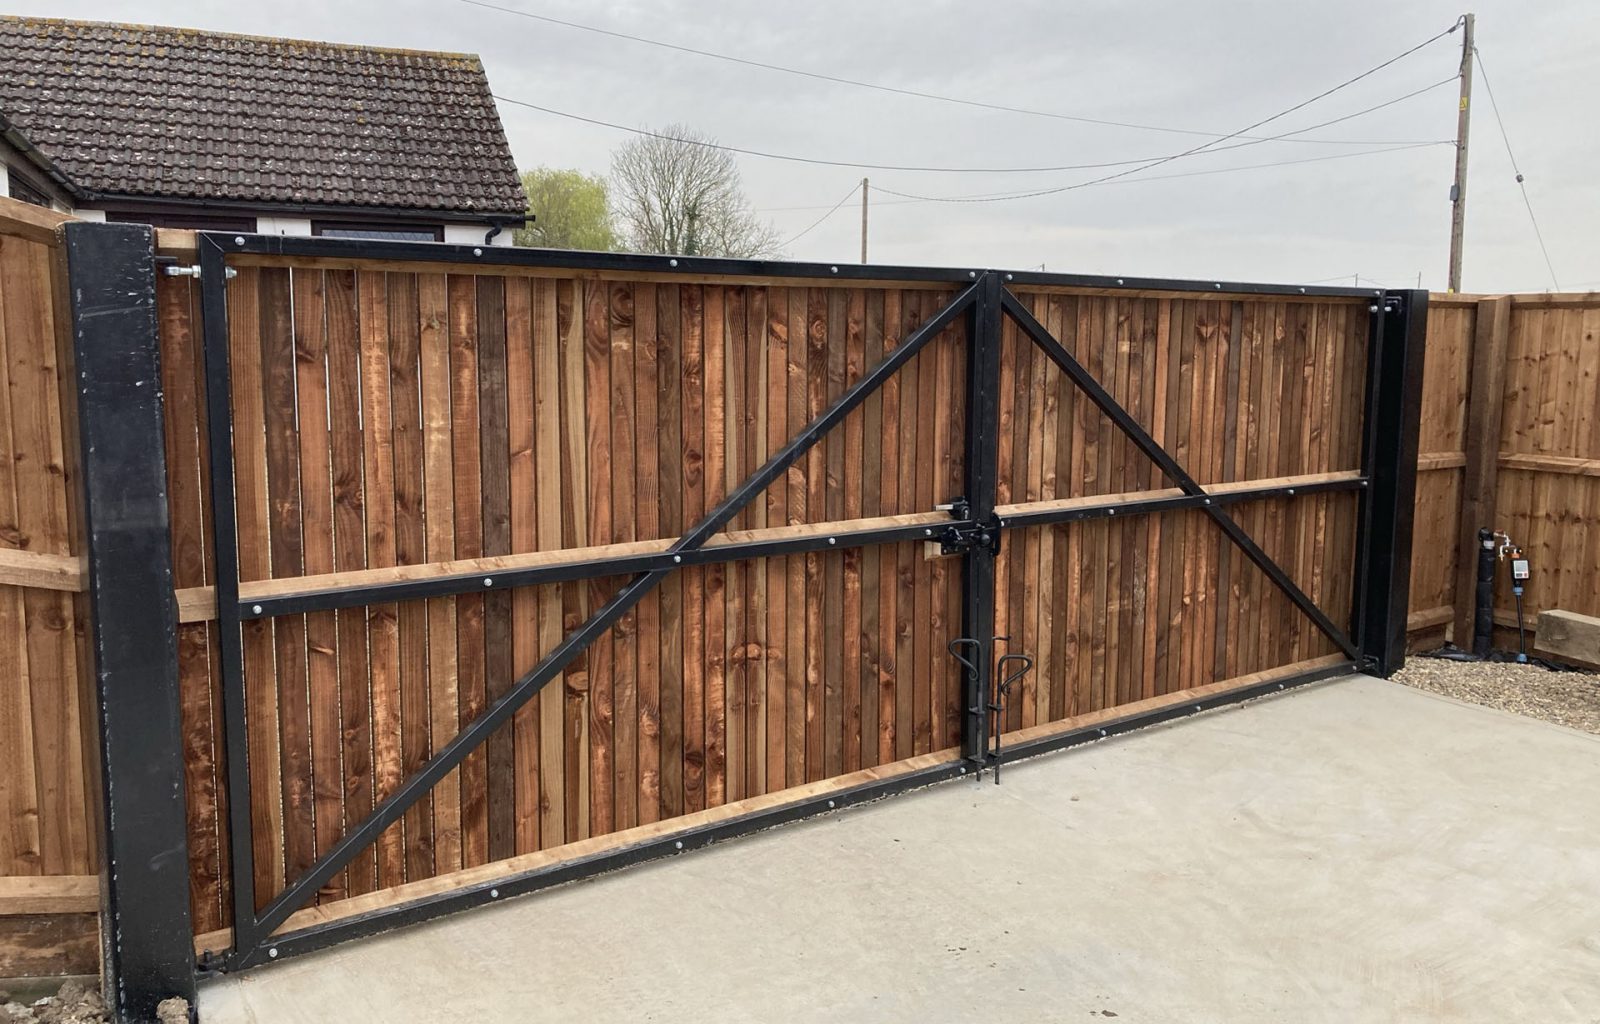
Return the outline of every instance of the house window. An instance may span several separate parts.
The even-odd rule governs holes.
[[[211,216],[203,214],[169,213],[137,211],[107,211],[106,218],[108,222],[145,224],[153,227],[205,231],[220,231],[240,233],[254,233],[257,226],[254,217]]]
[[[393,224],[377,225],[354,222],[312,221],[312,235],[334,238],[392,241],[412,241],[443,242],[443,227],[417,224]]]
[[[14,170],[9,170],[9,194],[10,198],[48,209],[53,207],[50,198],[43,190],[36,187],[22,177]]]

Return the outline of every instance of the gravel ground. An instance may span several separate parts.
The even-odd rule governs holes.
[[[13,1000],[9,993],[0,992],[0,1024],[100,1024],[111,1020],[96,988],[75,980],[64,983],[57,995],[24,1002]]]
[[[1600,675],[1583,672],[1554,671],[1539,665],[1508,662],[1461,662],[1411,655],[1393,680],[1427,691],[1600,735]]]

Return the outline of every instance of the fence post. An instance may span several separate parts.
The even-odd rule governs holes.
[[[79,428],[101,765],[102,945],[106,1001],[119,1021],[154,1021],[157,1003],[172,995],[195,1001],[176,637],[165,468],[152,229],[139,225],[72,223],[64,227]]]
[[[981,277],[969,325],[963,496],[968,500],[971,520],[986,524],[994,514],[997,480],[998,438],[998,398],[1001,328],[1001,282],[999,274],[990,270]],[[962,636],[979,640],[976,673],[963,673],[964,684],[961,747],[964,756],[982,765],[987,751],[987,708],[992,658],[991,638],[994,628],[995,583],[993,550],[985,543],[968,547],[963,554]]]
[[[1477,558],[1477,532],[1481,527],[1494,528],[1500,435],[1504,400],[1503,390],[1509,341],[1511,302],[1509,295],[1479,301],[1476,306],[1464,451],[1466,460],[1459,515],[1457,546],[1457,577],[1454,595],[1454,643],[1460,648],[1471,649],[1475,614],[1478,567]]]
[[[1368,451],[1365,462],[1370,480],[1365,496],[1364,536],[1359,539],[1355,628],[1365,670],[1387,678],[1404,664],[1406,636],[1428,294],[1426,290],[1394,290],[1383,294],[1379,328],[1369,368]]]

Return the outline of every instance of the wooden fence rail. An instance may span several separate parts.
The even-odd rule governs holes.
[[[1447,638],[1470,648],[1476,566],[1469,555],[1479,526],[1506,531],[1527,551],[1533,569],[1524,600],[1524,614],[1531,637],[1539,610],[1556,608],[1600,616],[1600,312],[1600,293],[1485,296],[1435,295],[1431,297],[1417,497],[1410,624],[1413,648],[1433,647]],[[1494,615],[1497,646],[1515,646],[1516,613],[1506,566],[1498,572]]]

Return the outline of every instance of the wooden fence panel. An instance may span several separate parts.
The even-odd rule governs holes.
[[[1463,625],[1471,617],[1473,567],[1460,565],[1471,533],[1480,525],[1506,531],[1528,552],[1533,573],[1523,602],[1530,636],[1539,610],[1556,608],[1600,616],[1600,589],[1593,569],[1600,564],[1600,355],[1600,295],[1512,295],[1493,300],[1510,304],[1501,338],[1485,319],[1488,304],[1482,296],[1433,296],[1428,327],[1410,622],[1411,646],[1426,648],[1448,639],[1469,648]],[[1516,613],[1507,568],[1497,574],[1495,617],[1498,646],[1515,645]],[[1468,437],[1471,420],[1480,414],[1500,428],[1481,452]],[[1495,470],[1478,474],[1487,488],[1481,495],[1467,492],[1474,459]],[[1498,372],[1499,387],[1475,387],[1472,374]]]
[[[90,972],[95,969],[93,877],[98,869],[91,787],[95,732],[90,664],[86,643],[87,609],[77,491],[77,445],[65,287],[57,229],[68,217],[0,198],[0,978],[9,974]]]

